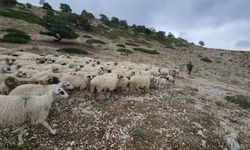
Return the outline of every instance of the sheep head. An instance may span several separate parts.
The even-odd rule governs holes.
[[[68,98],[69,96],[67,92],[61,88],[57,88],[59,89],[54,89],[52,92],[54,98]]]
[[[50,76],[49,75],[48,84],[58,84],[60,81],[58,77]]]
[[[9,76],[9,77],[6,78],[4,82],[5,82],[5,85],[11,89],[13,89],[18,86],[18,79],[14,77]]]

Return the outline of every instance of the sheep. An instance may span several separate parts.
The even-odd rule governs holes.
[[[160,68],[159,71],[161,75],[168,75],[169,73],[169,69],[167,68]]]
[[[175,80],[174,80],[173,76],[169,75],[166,76],[167,81],[171,82],[169,83],[175,84]]]
[[[126,93],[127,91],[128,93],[129,87],[129,83],[130,81],[128,77],[122,77],[124,78],[120,78],[119,82],[118,80],[117,88],[119,88]]]
[[[46,120],[50,109],[52,104],[56,99],[61,98],[68,98],[68,94],[63,89],[59,88],[60,89],[54,89],[42,96],[0,96],[0,126],[3,127],[13,126],[17,125],[19,126],[21,125],[20,133],[18,136],[18,146],[21,146],[24,142],[22,137],[24,133],[24,129],[26,128],[27,124],[41,124],[50,131],[50,133],[54,135],[56,134],[56,130],[52,129],[51,127]]]
[[[89,84],[89,80],[88,78],[84,78],[82,79],[81,77],[70,75],[66,75],[64,76],[59,80],[63,81],[67,81],[70,82],[73,86],[74,88],[78,89],[83,90],[87,88]]]
[[[169,70],[169,74],[173,76],[175,78],[179,76],[179,74],[180,70],[176,68],[174,69]]]
[[[41,81],[23,80],[21,80],[11,76],[8,76],[0,85],[0,94],[5,95],[9,94],[9,92],[15,88],[20,85],[27,84],[41,84],[45,85],[50,84],[55,84],[59,83],[59,79],[55,77],[51,77],[47,80]]]
[[[72,92],[74,87],[73,86],[70,82],[66,81],[62,82],[58,83],[60,84],[43,85],[33,84],[27,84],[19,86],[12,90],[9,94],[10,95],[35,95],[40,96],[45,94],[49,91],[53,89],[60,88],[64,89],[67,93],[71,93]]]
[[[130,89],[135,88],[138,90],[143,88],[145,91],[149,89],[151,79],[150,76],[135,75],[131,77],[130,82]]]
[[[91,94],[93,97],[96,90],[99,95],[102,91],[108,91],[108,100],[109,98],[110,92],[116,89],[118,84],[119,80],[123,78],[123,76],[112,73],[108,73],[110,74],[106,74],[99,76],[94,77],[90,82],[91,90]]]

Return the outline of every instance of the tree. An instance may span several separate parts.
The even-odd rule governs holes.
[[[62,12],[71,13],[72,11],[72,10],[68,4],[62,3],[60,4],[60,8]]]
[[[53,10],[52,6],[48,3],[44,3],[42,8],[48,11]]]
[[[46,0],[40,0],[39,3],[42,7],[46,2],[44,1]]]
[[[206,44],[202,41],[199,41],[199,45],[202,47]]]
[[[156,37],[159,39],[163,39],[165,36],[165,32],[163,31],[160,31],[156,32]]]
[[[174,38],[175,37],[170,31],[167,36],[169,38]]]
[[[109,21],[109,19],[106,15],[102,14],[100,14],[100,20],[103,21]]]
[[[114,25],[118,25],[120,22],[118,18],[116,17],[112,17],[111,19],[111,23]]]
[[[126,20],[120,20],[120,25],[126,28],[128,27],[128,24]]]
[[[0,0],[0,5],[7,6],[13,6],[17,4],[17,1],[15,0]]]
[[[71,23],[77,28],[82,29],[86,31],[89,31],[91,27],[90,23],[89,23],[88,19],[85,18],[80,15],[74,13],[66,15],[66,20]]]
[[[89,20],[95,19],[95,16],[91,13],[90,13],[85,10],[83,10],[81,14],[81,18],[82,17],[86,19],[91,19]]]
[[[71,24],[70,24],[66,21],[60,16],[50,15],[46,14],[43,18],[42,25],[43,26],[49,31],[45,32],[41,32],[41,34],[49,35],[50,36],[54,36],[57,40],[55,41],[60,41],[64,38],[69,39],[74,39],[78,37],[79,35],[76,34],[72,28]]]

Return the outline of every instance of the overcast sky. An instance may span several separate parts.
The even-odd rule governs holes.
[[[197,44],[200,40],[204,41],[206,47],[239,50],[246,50],[250,51],[250,0],[46,0],[51,6],[58,11],[60,3],[65,3],[69,4],[74,12],[79,13],[84,9],[92,13],[99,18],[99,14],[103,13],[109,17],[115,16],[123,20],[127,20],[129,24],[144,25],[148,27],[154,27],[155,29],[173,33],[177,37],[181,37]],[[39,5],[39,0],[18,0],[19,2],[26,3],[30,3],[34,5]]]

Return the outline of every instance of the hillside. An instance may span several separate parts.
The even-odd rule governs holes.
[[[17,19],[9,16],[3,15],[3,11],[7,11],[7,7],[0,10],[0,38],[7,34],[6,29],[16,29],[24,32],[30,36],[31,40],[24,44],[17,44],[5,42],[0,42],[1,61],[7,56],[26,52],[46,56],[51,55],[58,56],[69,55],[75,60],[100,60],[101,63],[118,64],[129,67],[140,66],[152,66],[181,69],[175,84],[162,90],[156,89],[151,89],[146,93],[131,93],[124,95],[118,92],[107,100],[94,100],[89,97],[89,91],[76,91],[69,99],[54,103],[48,118],[49,123],[59,132],[56,136],[52,136],[41,126],[30,126],[24,138],[26,143],[21,147],[16,146],[17,133],[12,132],[15,128],[0,128],[0,149],[120,149],[158,149],[162,150],[169,149],[237,149],[237,143],[244,150],[250,149],[250,106],[245,108],[250,102],[250,52],[205,48],[189,43],[183,39],[165,37],[161,39],[155,39],[155,33],[148,35],[143,33],[135,34],[132,25],[125,29],[104,24],[101,20],[95,19],[90,21],[93,30],[87,31],[75,29],[79,37],[75,39],[63,39],[59,42],[53,40],[55,38],[39,33],[47,31],[42,25],[22,19]],[[31,13],[40,18],[46,14],[46,10],[33,6],[29,8],[18,4],[13,10]],[[89,55],[67,54],[56,51],[64,47],[77,48],[87,51]],[[225,97],[239,95],[247,97],[242,108],[240,101],[232,102]],[[191,76],[187,75],[186,64],[190,59],[195,66]]]

